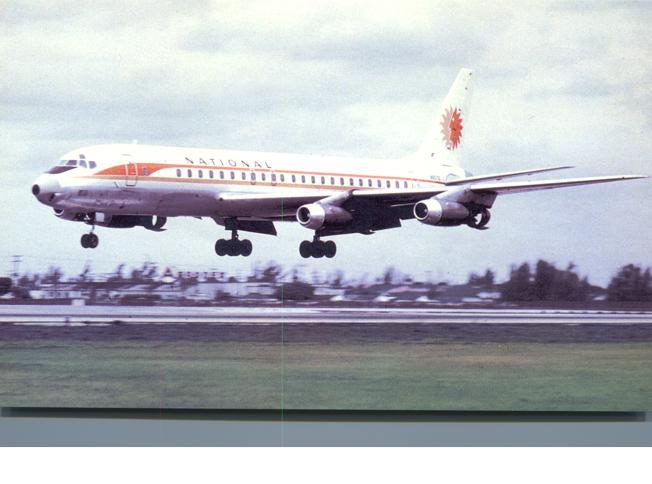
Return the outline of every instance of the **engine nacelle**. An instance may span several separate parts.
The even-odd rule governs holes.
[[[353,217],[351,213],[341,207],[328,204],[313,203],[299,207],[296,213],[297,220],[300,224],[309,229],[317,230],[326,225],[343,225],[351,221]]]
[[[466,222],[471,215],[470,210],[460,203],[451,201],[434,198],[430,198],[419,202],[415,204],[413,211],[416,219],[423,223],[430,225],[449,226],[460,225]]]

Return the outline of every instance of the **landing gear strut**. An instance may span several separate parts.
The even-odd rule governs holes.
[[[94,249],[98,246],[99,242],[99,237],[95,234],[92,232],[87,234],[83,234],[81,237],[81,246],[84,248],[89,248]]]
[[[329,240],[325,242],[321,241],[318,236],[315,236],[312,242],[305,240],[300,243],[299,249],[300,255],[304,258],[311,258],[309,257],[319,258],[323,257],[332,258],[335,256],[337,248],[335,243]]]
[[[230,240],[224,239],[219,239],[215,244],[215,251],[218,256],[237,256],[241,255],[245,257],[249,256],[252,252],[253,247],[251,241],[247,239],[240,240],[236,230],[232,230],[232,236]]]

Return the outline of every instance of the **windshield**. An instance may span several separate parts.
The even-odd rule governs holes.
[[[62,173],[73,169],[78,167],[81,168],[88,168],[93,169],[97,167],[96,161],[87,161],[84,159],[76,160],[78,159],[64,159],[59,161],[56,165],[48,170],[47,173],[53,174]]]
[[[52,174],[56,174],[65,172],[71,170],[75,168],[74,166],[66,166],[58,165],[49,169],[46,173]]]

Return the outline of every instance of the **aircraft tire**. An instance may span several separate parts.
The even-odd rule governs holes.
[[[83,234],[81,237],[80,243],[83,248],[89,248],[89,234]]]
[[[312,243],[312,256],[315,258],[322,258],[325,254],[325,245],[322,241],[317,241]]]
[[[332,258],[335,256],[337,248],[336,243],[331,240],[327,241],[323,244],[323,252],[325,257],[328,258]]]
[[[220,239],[216,241],[215,246],[215,251],[218,256],[223,256],[227,255],[228,250],[227,245],[227,241],[223,239]]]
[[[301,257],[306,258],[310,258],[312,254],[312,245],[310,241],[305,240],[301,242],[299,246],[299,250]]]
[[[234,257],[240,255],[241,250],[240,249],[240,241],[238,240],[227,240],[227,251],[226,253],[232,257]]]
[[[99,238],[96,234],[92,233],[91,234],[87,234],[88,236],[88,247],[92,249],[95,249],[99,244]]]
[[[247,257],[252,254],[253,247],[251,241],[247,239],[243,239],[245,240],[240,241],[240,255]]]

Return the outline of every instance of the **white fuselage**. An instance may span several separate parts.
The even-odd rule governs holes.
[[[60,211],[134,215],[235,217],[253,219],[285,216],[277,206],[247,201],[246,195],[275,194],[280,197],[305,194],[329,196],[335,191],[381,189],[406,189],[425,188],[465,176],[465,171],[459,167],[432,164],[427,173],[409,160],[384,160],[187,148],[132,145],[102,145],[83,148],[68,153],[61,158],[60,166],[68,171],[43,174],[34,184],[39,187],[38,200]],[[237,202],[225,202],[220,195],[231,192],[241,194]]]

